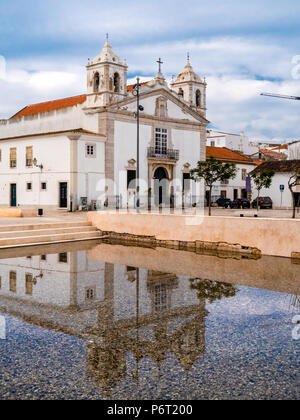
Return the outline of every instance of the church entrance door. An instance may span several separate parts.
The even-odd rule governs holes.
[[[154,188],[155,206],[158,206],[167,205],[171,203],[168,203],[169,196],[168,189],[168,177],[167,172],[164,167],[160,167],[158,168],[157,168],[154,174]]]

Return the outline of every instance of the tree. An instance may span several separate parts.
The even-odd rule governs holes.
[[[225,181],[230,179],[234,179],[237,175],[237,168],[235,164],[231,163],[223,163],[219,161],[214,158],[210,158],[205,161],[199,161],[196,168],[191,170],[191,177],[195,182],[199,182],[202,179],[204,179],[206,186],[209,187],[209,216],[211,216],[211,207],[212,189],[214,184],[219,181]]]
[[[300,176],[299,173],[294,173],[290,178],[288,184],[290,191],[292,195],[293,209],[293,214],[292,218],[296,219],[296,203],[295,194],[293,188],[299,185],[299,180]]]
[[[238,291],[238,289],[230,284],[204,279],[192,278],[194,279],[190,279],[190,284],[191,282],[190,288],[197,291],[198,293],[197,295],[198,299],[207,299],[211,304],[218,300],[222,300],[224,298],[228,298],[235,297]]]
[[[272,184],[272,180],[275,174],[275,171],[271,170],[264,170],[260,172],[255,173],[257,172],[252,173],[252,178],[258,192],[256,207],[258,212],[259,205],[260,193],[263,188],[268,189],[270,188]]]

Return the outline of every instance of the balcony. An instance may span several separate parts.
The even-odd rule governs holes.
[[[148,147],[148,158],[153,158],[171,160],[178,161],[179,159],[179,150],[169,149],[168,149],[165,151],[159,151],[155,148],[154,147],[150,147],[149,149]]]

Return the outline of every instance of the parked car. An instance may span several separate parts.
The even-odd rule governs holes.
[[[231,207],[232,205],[232,201],[230,199],[221,197],[222,198],[219,198],[216,202],[219,208],[220,207],[229,208],[227,207],[233,208]]]
[[[262,209],[272,209],[273,207],[273,202],[271,198],[269,197],[260,197],[259,200],[259,208]],[[252,207],[255,208],[257,207],[257,197],[252,203]]]
[[[243,199],[237,199],[232,202],[232,206],[231,208],[241,209],[250,208],[251,205],[249,200],[245,198],[241,198]]]

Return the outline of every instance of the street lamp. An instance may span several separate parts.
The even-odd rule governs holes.
[[[37,160],[38,159],[34,158],[33,163],[34,166],[40,168],[42,172],[43,168],[43,165],[42,164],[38,165]]]
[[[144,107],[140,105],[140,79],[141,78],[137,77],[137,82],[133,89],[132,95],[133,94],[137,99],[137,110],[135,114],[134,112],[134,115],[137,120],[137,163],[136,184],[136,208],[138,214],[140,211],[140,187],[139,183],[140,173],[139,165],[140,145],[139,146],[140,129],[139,124],[140,112],[144,111]]]

